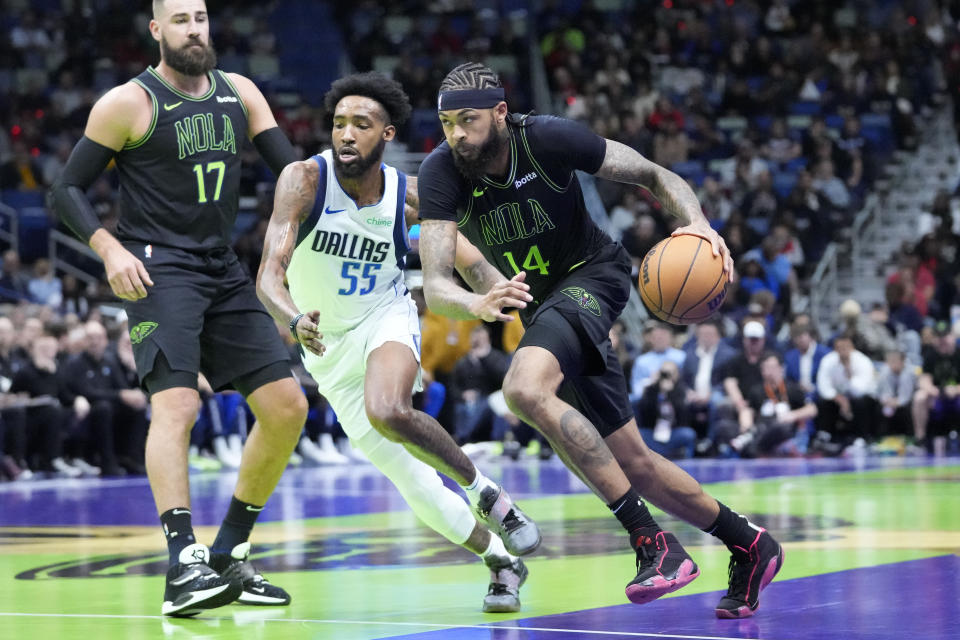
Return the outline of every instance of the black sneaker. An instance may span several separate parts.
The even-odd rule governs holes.
[[[284,606],[290,604],[291,597],[285,590],[270,583],[258,572],[248,560],[250,549],[250,542],[244,542],[234,547],[231,553],[213,553],[209,564],[225,578],[236,580],[242,583],[242,591],[237,599],[240,604],[263,606]]]
[[[765,529],[760,529],[749,549],[734,548],[729,565],[729,586],[727,594],[721,599],[716,608],[717,617],[723,619],[738,619],[752,616],[759,604],[759,594],[773,579],[782,566],[784,556],[782,548]]]
[[[501,486],[484,488],[475,509],[480,519],[487,524],[491,531],[501,538],[506,549],[510,554],[519,556],[526,555],[532,552],[540,545],[541,536],[537,525],[513,503],[510,497]]]
[[[637,575],[626,587],[625,591],[629,600],[636,604],[643,604],[684,587],[698,577],[700,572],[697,566],[679,543],[673,534],[661,531],[652,538],[643,535],[635,542]]]
[[[193,616],[204,610],[219,607],[230,603],[237,599],[242,590],[241,583],[221,576],[209,566],[210,555],[208,548],[204,545],[197,543],[186,547],[179,554],[179,562],[170,568],[167,574],[162,614],[181,617]]]
[[[484,560],[491,573],[491,582],[483,604],[483,613],[512,613],[520,610],[519,589],[524,583],[528,575],[528,569],[520,558],[512,559],[505,557],[491,557]]]

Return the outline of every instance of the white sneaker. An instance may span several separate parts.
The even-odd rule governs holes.
[[[58,473],[66,477],[73,478],[80,477],[83,473],[81,470],[68,464],[63,458],[58,457],[51,460],[51,467]]]
[[[320,465],[328,465],[345,464],[349,463],[349,459],[338,452],[334,449],[332,454],[319,446],[307,437],[302,437],[298,446],[298,452],[306,459]]]
[[[226,436],[227,443],[229,447],[236,455],[237,459],[241,459],[244,444],[239,434],[233,433]]]
[[[335,441],[335,445],[339,452],[351,461],[361,463],[369,463],[369,461],[363,453],[353,447],[348,438],[344,437]]]
[[[232,448],[228,444],[227,439],[222,436],[216,436],[213,441],[213,447],[215,455],[225,468],[233,470],[240,468],[240,458]]]
[[[101,475],[101,468],[90,464],[82,458],[78,457],[72,460],[72,465],[81,471],[83,475],[96,477]]]
[[[350,458],[339,451],[330,433],[322,433],[319,438],[319,446],[332,464],[349,464]]]

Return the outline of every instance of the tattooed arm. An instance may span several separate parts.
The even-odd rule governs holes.
[[[314,203],[318,186],[319,168],[314,161],[299,161],[290,164],[283,169],[276,186],[274,208],[267,228],[262,257],[257,276],[256,287],[258,297],[275,320],[287,326],[300,312],[284,282],[287,270],[295,247],[300,225],[310,212]],[[323,352],[322,337],[317,330],[318,310],[310,310],[300,318],[296,327],[296,336],[300,343],[312,352],[320,356]]]
[[[497,271],[469,241],[458,230],[456,241],[456,250],[454,266],[474,292],[485,294],[496,284],[508,280]],[[421,223],[419,216],[419,202],[416,177],[408,176],[407,185],[404,216],[408,228]]]
[[[482,254],[462,233],[458,232],[457,237],[455,266],[458,272],[473,291],[482,294],[488,293],[495,285],[508,282],[507,278],[488,262]]]
[[[714,255],[720,255],[724,261],[724,266],[729,278],[733,276],[733,261],[723,239],[710,226],[700,207],[697,197],[686,181],[676,174],[650,161],[631,148],[616,141],[607,140],[605,156],[602,165],[595,175],[599,177],[619,182],[634,184],[649,190],[657,199],[668,213],[682,220],[686,225],[674,231],[673,235],[688,234],[699,236],[711,242]]]
[[[428,219],[421,222],[420,252],[423,269],[425,298],[430,309],[441,314],[460,319],[480,318],[486,321],[511,321],[512,317],[502,312],[503,307],[524,308],[532,298],[528,292],[529,286],[524,283],[525,273],[520,273],[510,280],[500,276],[500,281],[494,284],[482,295],[468,291],[459,285],[452,274],[457,262],[458,233],[455,221]],[[481,287],[484,283],[483,270],[477,270],[480,275],[472,274]],[[474,252],[480,253],[470,245]]]

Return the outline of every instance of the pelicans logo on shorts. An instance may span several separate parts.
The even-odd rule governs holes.
[[[146,321],[138,324],[130,330],[130,338],[133,345],[139,344],[158,327],[158,323],[154,322]]]
[[[597,317],[601,317],[601,311],[599,303],[594,296],[581,287],[568,287],[560,291],[565,295],[576,301],[580,308],[588,311]]]

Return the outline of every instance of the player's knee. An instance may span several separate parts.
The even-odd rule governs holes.
[[[538,407],[546,400],[546,391],[534,385],[522,384],[515,380],[505,380],[503,389],[504,397],[508,407],[515,415],[531,419],[536,415]]]
[[[412,416],[413,408],[405,403],[389,398],[366,398],[365,407],[368,418],[375,429],[392,442],[401,442],[405,441],[404,434]]]
[[[309,407],[305,397],[302,393],[287,394],[277,401],[261,422],[262,424],[266,424],[271,428],[286,431],[298,435],[306,420]]]

